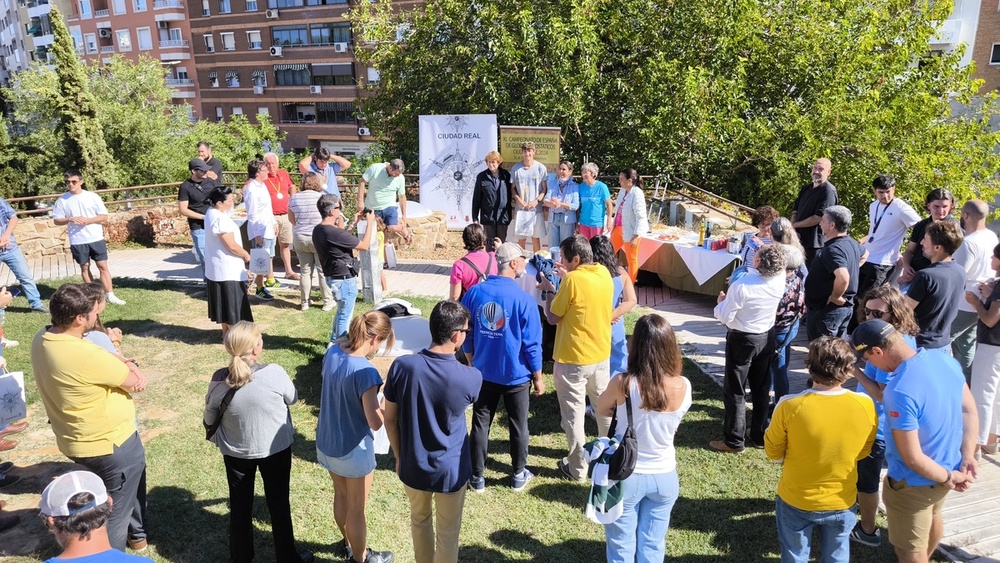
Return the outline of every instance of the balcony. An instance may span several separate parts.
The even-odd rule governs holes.
[[[935,36],[931,38],[930,43],[931,47],[938,47],[957,44],[959,40],[963,22],[959,19],[949,19],[939,24],[938,30]]]
[[[188,48],[189,44],[188,40],[162,40],[158,42],[161,49],[172,48]]]
[[[193,80],[189,79],[173,78],[166,78],[166,85],[170,87],[180,87],[193,86]]]
[[[181,0],[155,0],[154,5],[154,10],[166,9],[171,8],[177,8],[184,9],[184,2]]]
[[[103,54],[110,54],[115,52],[115,48],[112,44],[112,46],[101,46],[100,49],[100,53]]]
[[[97,18],[105,18],[110,16],[110,10],[108,9],[104,9],[102,10],[95,10],[94,13],[94,17]]]

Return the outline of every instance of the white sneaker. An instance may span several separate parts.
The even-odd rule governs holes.
[[[335,308],[337,303],[333,302],[329,302],[331,303],[324,303],[321,310],[325,312],[327,312]]]
[[[300,310],[303,311],[308,311],[310,307],[310,304],[308,303],[302,303],[300,306]]]
[[[9,340],[3,337],[2,342],[2,347],[5,348],[13,348],[18,346],[19,342],[15,340]]]
[[[106,301],[111,304],[116,305],[122,306],[127,305],[125,301],[119,298],[113,293],[108,293],[106,297]]]

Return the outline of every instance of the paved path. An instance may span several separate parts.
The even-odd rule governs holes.
[[[980,563],[1000,561],[1000,459],[985,457],[980,467],[980,479],[969,493],[952,493],[945,506],[945,537],[942,543],[942,552],[953,560]],[[677,332],[684,353],[717,382],[721,382],[724,365],[725,329],[713,317],[714,298],[660,288],[639,288],[639,303],[666,315]],[[154,280],[170,280],[180,282],[196,282],[199,276],[194,257],[189,248],[153,248],[116,250],[111,253],[110,266],[114,276]],[[443,298],[447,296],[450,266],[428,261],[404,261],[395,270],[387,270],[389,288],[406,288],[391,294],[402,295],[418,295]],[[29,264],[36,279],[44,280],[78,276],[78,270],[68,255],[29,259]],[[789,376],[791,392],[798,392],[804,388],[807,377],[804,367],[806,341],[801,337],[793,343],[793,354]],[[9,284],[15,281],[5,266],[0,266],[0,284]],[[293,288],[297,282],[288,282]]]

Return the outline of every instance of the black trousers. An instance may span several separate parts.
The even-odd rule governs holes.
[[[723,400],[725,408],[723,433],[725,443],[732,448],[743,449],[746,435],[756,444],[763,446],[769,406],[770,373],[769,366],[773,354],[774,340],[771,331],[757,334],[747,333],[730,329],[727,334],[725,374],[723,386]],[[749,383],[753,408],[750,427],[746,429],[746,388]]]
[[[230,560],[235,563],[248,563],[254,559],[252,512],[256,473],[259,468],[262,477],[266,501],[270,515],[277,563],[299,563],[301,558],[296,550],[290,508],[290,489],[291,447],[265,458],[249,459],[223,456],[226,469],[230,496]]]
[[[81,465],[101,478],[112,501],[112,513],[108,522],[108,535],[112,548],[125,552],[127,540],[145,538],[146,492],[146,472],[145,451],[139,435],[135,433],[119,446],[115,446],[109,455],[85,458],[70,458],[75,462]]]
[[[502,242],[506,242],[509,225],[507,224],[482,224],[486,235],[486,250],[492,252],[496,250],[494,243],[494,238],[499,238]]]
[[[874,264],[866,262],[860,266],[859,270],[858,285],[855,301],[855,311],[850,320],[847,329],[848,333],[852,333],[859,323],[859,318],[863,321],[864,318],[863,311],[865,304],[864,296],[870,290],[881,286],[889,282],[896,265],[886,265]]]
[[[478,400],[474,403],[471,437],[471,450],[473,474],[477,476],[483,475],[488,451],[488,442],[490,430],[501,397],[507,412],[510,437],[509,446],[514,476],[525,468],[527,458],[529,437],[528,424],[528,414],[530,382],[513,386],[506,386],[483,380]]]

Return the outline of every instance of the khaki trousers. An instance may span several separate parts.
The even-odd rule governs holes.
[[[458,562],[459,540],[464,502],[467,490],[467,484],[455,493],[442,493],[422,491],[403,485],[410,502],[411,528],[416,563],[454,563]],[[435,521],[437,526],[436,536],[434,527]]]
[[[586,442],[585,423],[586,397],[596,407],[598,398],[607,387],[610,377],[609,359],[598,363],[586,365],[563,364],[558,362],[554,363],[554,380],[561,416],[561,426],[566,434],[568,447],[567,459],[572,477],[577,480],[586,479],[587,465],[584,459],[584,446]],[[599,436],[606,436],[610,426],[611,417],[598,415],[597,420]]]

